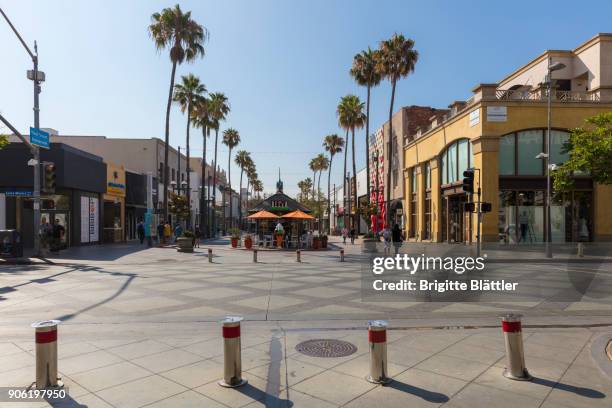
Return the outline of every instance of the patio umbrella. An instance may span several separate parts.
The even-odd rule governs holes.
[[[313,220],[316,218],[306,213],[305,213],[299,209],[281,216],[281,218],[291,219],[298,220]]]
[[[259,221],[264,220],[276,219],[281,218],[276,215],[270,212],[263,210],[262,210],[247,217],[249,219],[258,221],[257,222],[257,232],[259,229]]]

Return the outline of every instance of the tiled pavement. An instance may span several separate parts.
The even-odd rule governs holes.
[[[25,386],[33,382],[34,358],[30,322],[56,317],[65,321],[60,328],[60,371],[73,401],[53,406],[96,407],[167,407],[268,406],[272,407],[397,406],[500,407],[522,405],[529,407],[609,407],[612,382],[600,373],[590,355],[590,345],[595,332],[610,328],[560,328],[564,325],[609,324],[610,307],[600,302],[544,302],[533,304],[378,302],[361,302],[360,255],[357,247],[347,247],[347,262],[340,263],[337,251],[302,253],[303,263],[296,263],[293,253],[260,252],[258,264],[253,264],[249,252],[214,246],[214,263],[208,264],[204,247],[194,254],[179,254],[171,249],[151,249],[135,252],[131,247],[116,247],[103,254],[64,254],[61,265],[0,266],[0,386]],[[510,309],[525,313],[528,322],[561,327],[525,330],[527,366],[537,380],[527,383],[510,381],[500,376],[505,352],[499,328],[424,330],[419,326],[497,326],[497,314]],[[228,313],[245,315],[243,334],[243,368],[250,385],[238,390],[224,389],[215,384],[222,374],[222,347],[217,320]],[[389,370],[395,381],[388,387],[374,386],[364,380],[368,367],[367,335],[363,327],[366,319],[387,318],[396,329],[390,331]],[[299,341],[316,338],[342,338],[358,346],[358,352],[346,358],[323,359],[304,356],[294,350]],[[28,403],[5,404],[0,406],[28,407]],[[547,267],[533,264],[534,271],[545,271]],[[45,403],[30,406],[49,406]]]

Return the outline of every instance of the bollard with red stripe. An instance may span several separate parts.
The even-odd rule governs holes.
[[[344,249],[341,249],[340,252],[340,261],[343,262],[344,262]]]
[[[370,374],[366,377],[367,381],[378,384],[388,384],[391,380],[387,375],[387,341],[386,334],[388,322],[381,320],[368,321],[368,334],[370,353]]]
[[[532,379],[525,365],[524,351],[523,344],[521,319],[522,315],[518,314],[509,313],[502,316],[502,328],[504,336],[506,355],[506,367],[504,370],[503,375],[507,378],[515,380],[527,381]]]
[[[49,320],[45,321],[37,322],[31,325],[35,330],[36,358],[36,389],[64,386],[58,377],[58,363],[57,340],[57,328],[60,321],[56,320]]]
[[[241,345],[240,322],[244,319],[239,316],[227,316],[222,322],[222,332],[224,344],[224,378],[217,383],[224,387],[235,388],[247,384],[247,380],[241,377]]]

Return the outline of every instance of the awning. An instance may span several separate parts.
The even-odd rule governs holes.
[[[278,216],[270,212],[263,210],[260,211],[249,216],[246,218],[251,219],[276,219],[280,218]]]
[[[291,219],[296,219],[309,220],[314,219],[316,218],[312,216],[308,214],[307,214],[300,210],[296,210],[296,211],[291,212],[284,215],[280,218]]]

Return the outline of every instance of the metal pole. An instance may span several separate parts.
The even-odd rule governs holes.
[[[386,321],[380,320],[368,321],[368,335],[370,354],[370,366],[369,375],[365,378],[369,382],[379,384],[386,384],[391,381],[387,374],[388,370],[387,361],[387,347],[386,330],[388,325]]]
[[[476,256],[480,258],[481,246],[481,176],[480,169],[476,169],[478,170],[478,180],[477,201],[478,199],[477,206],[478,206],[477,213],[477,241]]]
[[[217,383],[223,387],[235,388],[247,384],[247,380],[241,377],[241,344],[240,323],[244,318],[237,316],[227,316],[222,322],[222,333],[224,341],[224,378]]]
[[[532,378],[525,366],[524,350],[523,346],[521,316],[520,314],[509,313],[502,316],[502,327],[504,338],[506,354],[506,367],[504,370],[503,375],[507,378],[515,380],[528,381]]]
[[[40,169],[40,149],[36,146],[34,149],[34,159],[37,163],[34,167],[34,187],[33,196],[34,200],[33,204],[34,222],[34,252],[35,256],[41,256],[40,245],[40,235],[39,231],[40,227],[40,184],[41,180]],[[37,130],[40,128],[39,117],[40,110],[39,105],[39,94],[40,88],[38,78],[38,64],[37,47],[35,42],[35,50],[36,54],[33,58],[34,68],[34,109],[34,126]]]
[[[547,183],[546,206],[546,213],[545,217],[546,221],[546,241],[545,245],[546,255],[547,258],[552,258],[551,233],[551,221],[550,217],[551,193],[550,166],[550,143],[551,121],[551,107],[552,81],[551,74],[552,72],[550,68],[551,64],[551,60],[549,57],[548,62],[548,87],[547,110],[547,126],[546,149],[546,175]]]
[[[58,376],[58,362],[57,339],[57,327],[60,321],[56,320],[49,320],[34,323],[31,325],[35,330],[36,358],[36,389],[42,389],[52,387],[62,387],[63,385]]]

